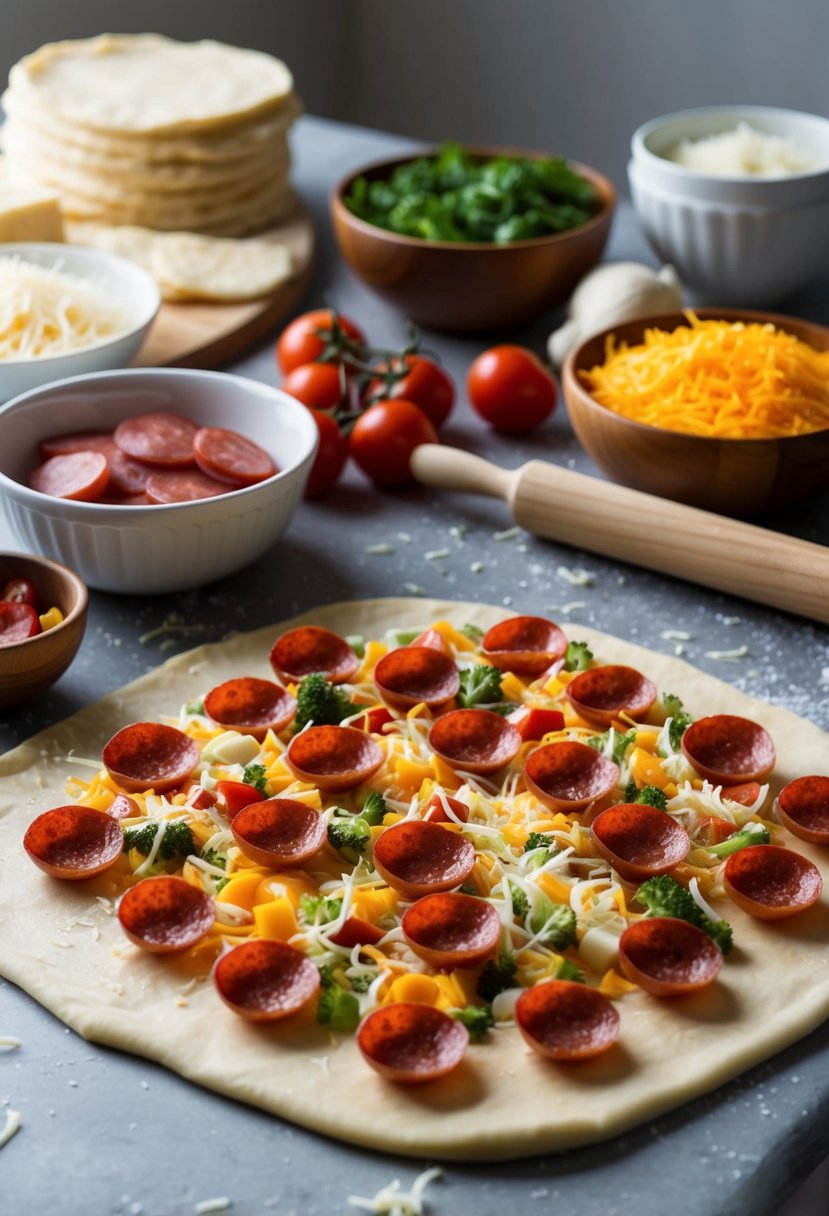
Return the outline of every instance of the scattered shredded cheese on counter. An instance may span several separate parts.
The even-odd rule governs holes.
[[[714,650],[704,652],[705,657],[721,661],[737,661],[747,656],[749,652],[747,645],[743,645],[739,647],[729,650]]]
[[[0,1149],[4,1147],[13,1137],[19,1129],[21,1125],[21,1116],[20,1112],[9,1109],[6,1112],[4,1127],[0,1131]]]
[[[350,1196],[348,1202],[351,1206],[378,1216],[425,1216],[426,1209],[423,1204],[423,1195],[429,1184],[437,1178],[442,1176],[442,1170],[438,1167],[433,1167],[423,1172],[415,1180],[409,1193],[400,1190],[400,1179],[394,1179],[390,1184],[379,1191],[371,1198]]]

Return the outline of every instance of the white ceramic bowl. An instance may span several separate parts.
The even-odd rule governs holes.
[[[115,593],[147,594],[177,591],[211,582],[246,566],[267,551],[286,528],[300,498],[317,449],[318,435],[312,413],[285,393],[255,381],[222,373],[185,369],[131,369],[71,378],[24,394],[0,408],[0,500],[12,533],[24,547],[57,560],[72,568],[91,587]],[[280,472],[263,482],[213,498],[170,505],[116,506],[54,498],[28,488],[25,481],[38,461],[37,444],[47,437],[74,431],[111,429],[128,416],[159,410],[175,412],[203,425],[233,429],[259,443],[270,455]]]
[[[765,107],[737,106],[690,110],[658,118],[639,128],[633,135],[628,174],[633,201],[649,241],[660,258],[673,264],[686,284],[714,297],[717,304],[764,305],[783,299],[829,267],[829,119],[795,111]],[[668,154],[683,138],[693,140],[732,130],[742,121],[767,134],[785,138],[815,153],[821,167],[811,172],[779,177],[725,177],[699,173],[667,159]]]
[[[115,255],[83,247],[53,243],[9,243],[0,245],[0,256],[19,256],[24,261],[48,268],[58,267],[75,277],[92,280],[106,297],[125,309],[129,317],[129,327],[119,335],[69,354],[23,360],[0,360],[0,401],[5,401],[37,386],[68,377],[126,366],[138,352],[159,309],[160,293],[155,280],[139,266]]]

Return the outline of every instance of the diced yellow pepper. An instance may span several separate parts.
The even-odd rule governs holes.
[[[441,620],[434,623],[431,628],[438,632],[445,642],[457,650],[462,651],[470,651],[476,649],[476,644],[469,638],[458,630],[449,622],[445,620]]]
[[[226,902],[251,911],[253,907],[254,897],[263,877],[262,871],[258,869],[254,871],[243,871],[237,874],[229,880],[217,897],[218,902]]]
[[[40,615],[39,619],[42,631],[46,631],[61,623],[64,619],[64,615],[58,607],[54,606],[49,608],[46,612]]]
[[[384,1003],[404,1001],[436,1006],[441,995],[441,991],[436,978],[421,974],[406,974],[397,977],[392,983],[384,999]]]
[[[205,846],[207,842],[216,832],[216,828],[214,824],[209,824],[196,821],[190,824],[192,834],[197,845],[201,850]]]
[[[434,766],[434,772],[438,783],[446,789],[454,791],[460,788],[461,782],[454,770],[437,756],[435,755],[433,762]]]
[[[630,766],[631,776],[639,786],[650,785],[663,789],[669,784],[669,780],[656,756],[650,754],[638,745],[633,750],[630,757]]]
[[[614,998],[623,996],[637,989],[638,985],[627,980],[611,968],[604,975],[599,986],[599,991],[610,998]]]
[[[394,763],[398,783],[408,792],[413,794],[419,789],[424,780],[434,778],[434,772],[431,764],[423,764],[411,761],[404,757],[398,757]],[[457,786],[457,781],[455,781],[455,789]]]
[[[382,826],[385,828],[391,826],[396,823],[401,821],[404,817],[401,813],[390,811],[384,815]]]
[[[548,871],[538,876],[537,885],[546,895],[555,902],[569,905],[570,899],[571,887],[552,872]]]
[[[265,938],[286,942],[297,932],[299,927],[292,903],[288,898],[283,896],[269,902],[256,905],[253,910],[254,922],[258,936]]]
[[[313,896],[319,893],[317,885],[305,872],[298,870],[289,874],[281,872],[267,874],[266,876],[259,875],[259,882],[253,893],[251,907],[255,907],[283,897],[287,899],[294,910],[298,910],[302,894]]]
[[[501,685],[502,696],[505,700],[521,702],[526,691],[526,686],[513,672],[507,672],[502,676]]]
[[[395,913],[397,908],[397,895],[390,887],[381,888],[355,888],[353,893],[352,904],[355,915],[371,923],[376,923],[384,917]]]
[[[371,640],[366,643],[364,657],[357,676],[357,682],[362,682],[369,679],[377,663],[387,652],[387,647],[383,644],[375,640]]]

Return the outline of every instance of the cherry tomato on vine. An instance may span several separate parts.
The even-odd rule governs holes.
[[[516,345],[502,345],[494,347],[480,355],[470,367],[467,379],[467,389],[470,403],[479,415],[495,429],[507,433],[522,433],[532,430],[547,418],[556,405],[558,393],[556,381],[532,351]]]
[[[410,458],[415,448],[424,443],[438,443],[438,437],[435,428],[419,407],[411,402],[401,398],[381,401],[369,407],[356,421],[349,439],[349,452],[359,467],[372,481],[381,486],[397,486],[411,483]]]
[[[335,409],[344,403],[344,388],[340,365],[335,363],[315,363],[300,364],[289,372],[281,386],[284,391],[310,408],[325,410]]]
[[[329,414],[312,408],[311,413],[316,422],[319,433],[319,447],[309,477],[304,494],[305,499],[314,499],[322,496],[335,484],[341,473],[348,454],[348,442],[341,432],[334,418]]]
[[[422,410],[434,427],[438,429],[445,423],[453,408],[455,397],[455,388],[452,380],[439,364],[423,355],[409,354],[378,365],[376,371],[381,374],[369,383],[366,390],[366,401],[403,398],[414,403]],[[390,383],[386,383],[385,374],[390,371]]]
[[[289,324],[278,339],[276,351],[278,362],[283,372],[287,374],[297,367],[318,361],[329,351],[331,356],[325,361],[338,362],[338,355],[348,352],[349,344],[361,347],[365,345],[365,337],[356,323],[330,309],[317,309],[301,315]]]

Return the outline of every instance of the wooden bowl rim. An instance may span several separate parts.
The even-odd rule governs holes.
[[[31,637],[2,648],[5,654],[21,653],[27,648],[31,648],[47,638],[53,646],[59,634],[83,617],[88,610],[89,594],[86,585],[76,573],[63,564],[43,556],[21,552],[0,551],[0,560],[13,562],[22,561],[31,563],[35,566],[57,573],[74,592],[77,601],[61,622],[49,629]]]
[[[582,224],[562,232],[503,243],[478,241],[473,242],[440,241],[400,234],[362,220],[345,206],[343,195],[356,178],[383,170],[391,171],[403,164],[417,159],[435,157],[440,149],[435,145],[427,145],[422,149],[390,158],[385,158],[365,164],[347,174],[338,181],[330,195],[331,210],[341,219],[354,226],[357,230],[397,244],[417,249],[458,250],[473,252],[530,249],[564,243],[575,236],[589,232],[612,217],[617,201],[617,193],[612,181],[598,170],[581,162],[564,157],[570,167],[593,183],[600,195],[600,206],[596,214]],[[489,158],[500,156],[544,159],[556,154],[529,149],[478,145],[464,145],[464,150],[474,155]]]

